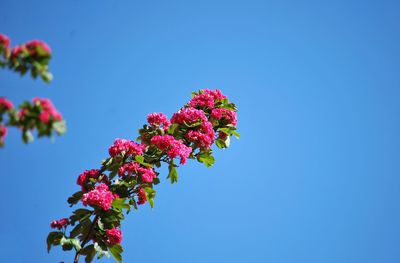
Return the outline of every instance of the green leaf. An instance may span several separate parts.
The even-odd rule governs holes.
[[[227,148],[225,144],[225,141],[221,139],[217,139],[216,142],[217,147],[222,149]]]
[[[51,73],[47,71],[43,72],[42,71],[41,76],[43,81],[47,83],[49,83],[53,80],[53,76],[52,73]]]
[[[85,255],[86,255],[85,260],[86,263],[91,263],[96,254],[97,253],[95,249],[93,244],[90,245],[80,250],[80,254]]]
[[[130,205],[125,203],[126,199],[127,198],[117,198],[115,199],[114,199],[112,203],[112,207],[115,209],[119,209],[120,210],[125,209],[130,210]]]
[[[142,156],[137,155],[136,157],[135,155],[135,160],[142,165],[150,168],[154,167],[152,165],[145,162],[144,161],[144,157]]]
[[[104,256],[104,255],[108,257],[109,257],[108,251],[105,249],[107,249],[103,243],[104,249],[96,242],[95,244],[94,242],[94,248],[97,252],[98,253],[98,257],[97,257],[98,259]]]
[[[22,139],[25,144],[26,144],[32,141],[33,140],[33,136],[31,132],[29,130],[25,130],[24,132],[23,130]]]
[[[80,201],[83,195],[83,192],[81,191],[79,191],[75,193],[70,197],[69,197],[67,201],[70,205],[72,208],[72,206]]]
[[[227,148],[230,146],[230,137],[228,136],[225,140],[225,144]]]
[[[173,124],[170,126],[169,125],[168,132],[170,134],[174,134],[174,133],[176,129],[176,128],[180,125],[175,123]]]
[[[178,174],[175,167],[173,163],[173,160],[169,166],[168,165],[169,173],[167,178],[169,178],[171,183],[174,184],[172,183],[178,182]]]
[[[232,134],[233,135],[238,139],[240,138],[240,134],[235,130],[231,131]]]
[[[214,164],[215,160],[215,159],[211,154],[211,152],[202,152],[197,156],[197,160],[200,162],[205,164],[207,166],[205,167],[210,167]]]
[[[120,246],[122,245],[117,244],[112,246],[109,249],[110,252],[117,262],[122,263],[122,258],[121,254],[123,251],[122,247]]]
[[[66,131],[66,124],[64,120],[60,121],[58,121],[53,123],[52,126],[54,130],[55,130],[58,135],[61,135],[65,133]]]
[[[146,199],[148,200],[151,207],[152,209],[154,206],[154,197],[156,196],[156,192],[153,188],[149,187],[145,187],[144,190],[146,195]]]
[[[64,236],[62,232],[57,232],[53,231],[55,232],[50,232],[47,238],[47,250],[49,254],[52,245],[59,245],[60,243],[60,241],[63,237]]]
[[[70,216],[71,225],[72,224],[73,224],[77,221],[86,221],[92,215],[92,211],[87,209],[86,209],[81,208],[74,211],[72,216]]]

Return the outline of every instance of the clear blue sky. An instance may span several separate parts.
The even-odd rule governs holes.
[[[16,130],[10,130],[5,149],[0,150],[2,176],[0,234],[0,251],[3,262],[71,262],[73,255],[56,248],[48,256],[45,243],[50,221],[71,214],[65,198],[78,189],[75,178],[84,170],[98,167],[115,137],[135,138],[148,112],[163,111],[169,116],[189,99],[191,91],[203,88],[220,88],[238,105],[241,140],[234,140],[230,150],[216,152],[217,161],[212,170],[192,161],[180,170],[180,183],[171,186],[166,180],[159,186],[155,209],[151,210],[147,206],[130,215],[123,225],[126,262],[215,263],[220,262],[323,263],[400,263],[400,154],[400,73],[400,5],[398,1],[244,1],[128,1],[70,0],[54,1],[2,0],[1,31],[11,37],[14,44],[37,38],[45,40],[52,47],[54,55],[50,65],[55,78],[51,85],[18,76],[12,72],[0,71],[1,93],[17,103],[35,96],[50,97],[68,121],[68,133],[53,143],[48,139],[37,140],[29,146],[23,145]]]

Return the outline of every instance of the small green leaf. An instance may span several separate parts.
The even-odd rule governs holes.
[[[80,250],[80,254],[85,255],[86,255],[85,260],[86,263],[91,263],[96,254],[96,250],[94,249],[94,245],[92,244]]]
[[[225,144],[225,141],[221,139],[218,139],[214,142],[216,142],[217,147],[222,149],[227,148]]]
[[[83,192],[81,191],[79,191],[75,193],[70,197],[69,197],[67,201],[70,205],[71,206],[72,206],[80,201],[83,195]]]
[[[211,152],[202,152],[197,156],[197,160],[200,162],[205,164],[207,166],[205,167],[210,167],[214,164],[215,160],[215,159],[211,154]]]
[[[49,254],[52,245],[59,245],[60,243],[60,241],[63,237],[64,236],[62,232],[50,232],[47,238],[47,250]]]
[[[145,162],[144,161],[144,157],[142,156],[137,155],[136,157],[135,155],[135,160],[142,165],[150,168],[154,167],[152,165]]]
[[[233,135],[238,139],[240,138],[240,134],[235,130],[231,131],[232,134]]]
[[[121,246],[122,245],[117,244],[112,246],[109,249],[109,250],[114,258],[117,262],[122,263],[122,258],[121,254],[123,251],[123,250]]]
[[[125,203],[126,199],[127,198],[117,198],[115,199],[114,199],[112,203],[112,207],[115,209],[120,209],[118,210],[126,209],[130,210],[130,205]]]
[[[149,187],[145,187],[147,188],[144,188],[146,196],[147,201],[148,200],[151,207],[152,209],[154,206],[154,197],[156,196],[156,192],[153,188]]]
[[[22,139],[25,144],[26,144],[32,141],[33,140],[33,136],[31,132],[29,130],[25,130],[24,132],[23,130]]]
[[[167,178],[169,178],[171,183],[174,184],[172,183],[178,182],[178,174],[174,165],[172,161],[171,163],[168,168],[169,168],[169,173]]]
[[[64,120],[60,121],[57,121],[52,124],[53,129],[55,130],[58,135],[61,135],[65,133],[66,131],[66,124]]]
[[[174,133],[176,129],[176,128],[180,125],[175,123],[171,125],[168,129],[168,133],[170,134],[174,134]]]

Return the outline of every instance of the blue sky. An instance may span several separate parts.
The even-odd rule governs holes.
[[[219,88],[238,105],[240,140],[234,140],[230,149],[216,152],[217,161],[212,170],[192,161],[180,169],[180,182],[171,186],[165,179],[159,187],[154,210],[145,207],[129,215],[123,226],[124,262],[188,262],[359,263],[400,263],[400,214],[399,141],[400,83],[400,4],[396,1],[173,1],[76,1],[20,1],[2,0],[1,31],[11,37],[14,44],[37,38],[49,42],[54,55],[50,65],[55,78],[49,85],[4,70],[0,72],[1,94],[13,100],[16,104],[36,96],[51,98],[67,120],[69,132],[52,143],[49,139],[37,140],[28,146],[23,145],[16,130],[10,130],[6,148],[0,150],[2,177],[0,233],[0,252],[5,262],[71,262],[73,255],[57,248],[47,255],[45,241],[51,220],[69,215],[71,211],[66,202],[67,197],[77,190],[76,177],[85,169],[97,168],[115,138],[135,138],[148,113],[162,111],[170,116],[188,100],[192,91],[204,88]]]

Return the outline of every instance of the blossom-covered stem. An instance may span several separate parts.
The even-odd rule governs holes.
[[[89,230],[84,240],[82,241],[81,246],[83,249],[84,247],[90,239],[90,237],[93,231],[94,227],[97,223],[99,217],[97,214],[94,218]],[[80,250],[76,252],[74,259],[74,263],[78,263],[80,255]]]

